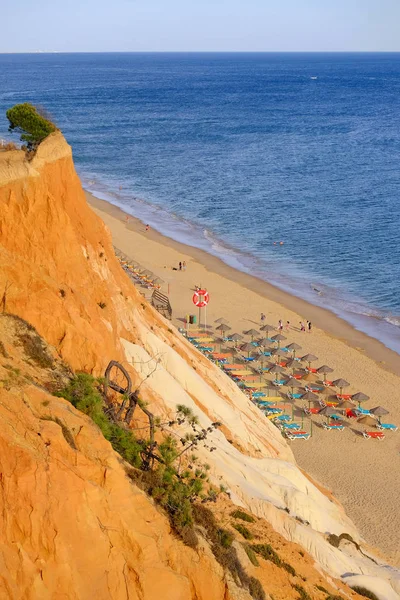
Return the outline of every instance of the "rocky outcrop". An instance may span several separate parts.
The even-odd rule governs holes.
[[[72,160],[70,148],[60,133],[51,134],[40,146],[34,158],[28,163],[22,151],[5,152],[0,154],[0,310],[18,315],[33,325],[58,357],[74,369],[101,375],[111,358],[124,364],[137,384],[149,375],[141,387],[141,395],[156,414],[170,415],[178,402],[191,407],[205,426],[215,419],[223,424],[212,440],[219,451],[207,456],[213,480],[227,484],[233,501],[267,520],[285,537],[301,544],[326,571],[337,577],[352,573],[386,580],[389,588],[400,590],[399,574],[356,553],[333,547],[326,542],[326,533],[349,533],[358,542],[362,542],[342,508],[300,472],[283,437],[216,366],[212,365],[180,336],[177,331],[143,300],[117,262],[108,230],[87,205]],[[242,593],[227,585],[226,577],[211,555],[206,542],[198,554],[186,548],[172,536],[167,521],[125,475],[123,464],[89,421],[65,403],[32,386],[15,391],[11,388],[1,390],[2,456],[2,561],[9,575],[2,580],[9,597],[38,598],[61,596],[72,598],[104,597],[119,598],[230,598]],[[45,419],[48,408],[73,433],[77,449],[69,447],[59,423]]]

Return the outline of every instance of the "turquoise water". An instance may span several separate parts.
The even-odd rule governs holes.
[[[145,220],[163,233],[216,254],[231,265],[254,274],[330,309],[400,353],[400,246],[397,238],[400,222],[400,54],[53,54],[49,55],[0,55],[0,137],[7,135],[5,109],[17,102],[29,101],[46,106],[72,145],[76,166],[87,188]],[[284,246],[273,245],[282,239]]]

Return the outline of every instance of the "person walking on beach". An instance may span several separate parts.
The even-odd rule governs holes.
[[[288,332],[290,328],[290,323],[288,320],[286,323],[286,331]]]
[[[261,325],[263,325],[266,318],[266,315],[263,313],[262,312],[260,317]]]
[[[182,268],[182,262],[179,262],[179,269],[181,272]]]
[[[150,228],[150,225],[148,224],[146,224],[145,231],[148,232]]]
[[[185,272],[186,268],[186,263],[184,260],[182,263],[182,268]]]
[[[280,319],[278,323],[278,327],[279,331],[282,331],[283,329],[283,321]]]
[[[300,322],[300,328],[301,332],[305,332],[306,331],[305,327],[304,322]]]
[[[312,325],[312,324],[309,320],[308,322],[308,332],[311,333]]]

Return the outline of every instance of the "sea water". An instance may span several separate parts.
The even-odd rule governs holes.
[[[211,252],[237,268],[249,272],[337,313],[356,326],[400,353],[400,242],[400,54],[58,54],[0,55],[0,137],[9,137],[5,112],[8,107],[25,100],[46,107],[73,147],[75,164],[86,188],[123,208],[173,238]]]

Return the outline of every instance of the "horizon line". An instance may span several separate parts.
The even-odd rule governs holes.
[[[50,50],[28,50],[0,51],[0,55],[29,54],[400,54],[400,49],[398,50],[82,50],[70,50],[66,51]]]

